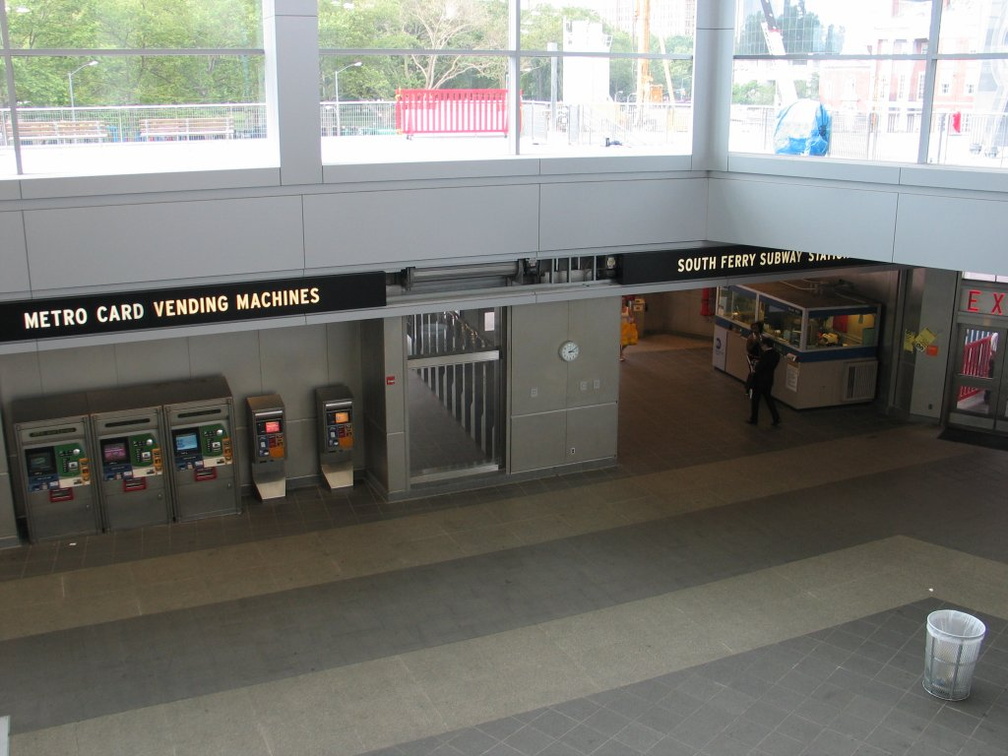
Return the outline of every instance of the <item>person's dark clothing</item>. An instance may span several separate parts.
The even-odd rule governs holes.
[[[750,371],[752,373],[761,351],[762,330],[763,326],[762,322],[757,321],[752,324],[752,330],[745,343],[745,348]]]
[[[761,398],[765,401],[771,414],[774,426],[780,422],[780,416],[772,395],[775,372],[780,360],[779,354],[774,347],[764,345],[759,358],[756,363],[752,378],[752,395],[750,401],[751,408],[749,424],[757,424],[759,407]]]

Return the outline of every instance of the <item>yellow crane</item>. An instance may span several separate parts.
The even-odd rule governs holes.
[[[650,0],[635,0],[635,32],[637,39],[638,53],[645,55],[650,52]],[[643,103],[651,101],[652,95],[652,78],[650,72],[650,61],[645,58],[638,58],[637,63],[636,92],[636,103]]]

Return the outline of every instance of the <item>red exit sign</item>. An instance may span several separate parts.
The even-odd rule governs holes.
[[[961,310],[972,313],[1001,316],[1008,316],[1008,303],[1006,299],[1008,292],[1002,292],[977,289],[964,290]]]

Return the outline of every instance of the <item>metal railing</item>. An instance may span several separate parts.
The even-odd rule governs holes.
[[[214,119],[225,120],[231,125],[232,131],[228,138],[264,138],[266,134],[266,119],[265,104],[247,104],[182,105],[172,106],[119,106],[32,108],[17,108],[18,127],[24,126],[25,134],[32,130],[32,124],[57,124],[92,123],[102,127],[104,137],[100,141],[104,143],[115,143],[147,141],[143,124],[156,119],[188,119],[193,121]],[[10,108],[0,109],[0,144],[11,144],[14,129]],[[74,138],[24,141],[23,144],[61,144],[92,141],[96,138],[84,135]],[[206,138],[195,131],[187,138],[199,139]]]
[[[875,112],[831,111],[832,125],[828,157],[851,160],[917,162],[922,116],[920,108],[899,106]],[[953,112],[934,112],[932,120],[930,163],[998,167],[1008,158],[1008,113],[962,113],[960,118],[953,119]],[[731,109],[731,147],[733,151],[772,154],[778,108],[771,106],[733,105]],[[959,129],[952,127],[958,121]]]
[[[406,320],[408,351],[408,366],[437,400],[454,422],[478,447],[480,459],[466,458],[461,466],[438,477],[453,477],[496,467],[500,459],[499,401],[501,384],[500,348],[482,336],[455,311],[409,316]],[[422,430],[411,428],[411,435]],[[423,477],[429,478],[430,471],[426,471]]]
[[[85,143],[109,144],[148,141],[143,123],[161,119],[200,121],[225,120],[234,127],[227,138],[242,139],[266,138],[267,117],[264,103],[237,103],[202,105],[113,106],[17,108],[17,117],[24,146],[46,146]],[[573,145],[611,144],[656,145],[687,137],[692,118],[691,106],[671,103],[638,104],[632,103],[569,104],[527,100],[522,102],[522,136],[533,139],[552,140]],[[320,105],[320,120],[323,137],[348,136],[385,136],[405,133],[397,119],[397,103],[393,101],[322,101]],[[499,135],[498,126],[475,129],[471,124],[446,122],[437,126],[437,133],[444,135]],[[14,130],[10,108],[0,108],[0,146],[12,145]],[[174,137],[180,141],[212,138],[195,130],[191,134]],[[51,124],[52,129],[39,129],[40,124]]]

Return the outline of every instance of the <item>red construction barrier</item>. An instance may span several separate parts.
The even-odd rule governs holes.
[[[990,377],[990,365],[994,354],[993,337],[989,336],[966,344],[963,351],[963,362],[961,374],[967,376]],[[961,386],[958,397],[959,401],[979,393],[982,389],[977,387]]]
[[[399,89],[396,96],[395,117],[397,131],[404,134],[506,134],[508,129],[507,89],[451,89],[441,90],[419,89]]]

